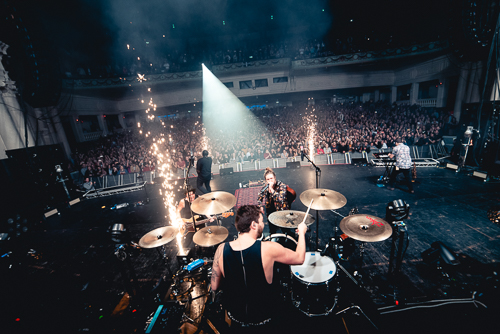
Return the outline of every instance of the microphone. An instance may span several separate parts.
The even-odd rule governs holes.
[[[194,165],[194,157],[193,152],[194,151],[190,150],[190,158],[189,160],[191,165]]]
[[[265,187],[262,189],[260,193],[261,193],[265,192],[268,188],[269,187],[269,183],[267,183]]]
[[[300,145],[301,157],[301,161],[304,161],[304,149],[303,145]]]

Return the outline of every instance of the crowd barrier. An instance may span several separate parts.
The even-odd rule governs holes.
[[[240,162],[234,161],[223,164],[212,164],[212,174],[226,174],[232,172],[238,172],[262,170],[268,167],[275,169],[278,168],[286,168],[288,163],[299,163],[300,166],[309,166],[310,164],[306,157],[302,162],[300,156],[296,157],[270,159]],[[101,189],[136,184],[144,182],[149,183],[155,182],[155,179],[160,176],[156,170],[139,173],[131,173],[120,175],[109,175],[102,177],[92,177],[96,189]],[[317,165],[333,165],[359,163],[371,163],[375,158],[371,153],[389,153],[393,149],[382,149],[369,152],[363,152],[335,153],[329,154],[315,155],[312,161]],[[424,159],[426,163],[417,166],[435,166],[439,163],[438,160],[447,156],[447,149],[440,143],[436,144],[423,146],[410,146],[410,153],[413,160]],[[173,179],[181,179],[185,178],[188,172],[186,167],[182,169],[178,168],[173,173]],[[193,166],[189,171],[189,177],[197,177],[196,169]]]

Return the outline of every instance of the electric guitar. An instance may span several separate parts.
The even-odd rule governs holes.
[[[195,232],[195,227],[193,223],[193,217],[189,218],[181,218],[184,223],[181,227],[179,232],[183,235],[185,235],[189,232]],[[194,215],[195,224],[196,226],[207,223],[209,222],[211,218],[226,218],[234,215],[234,212],[230,211],[226,212],[225,212],[220,215],[216,215],[210,218],[203,219],[201,220],[196,220],[200,218],[200,215]]]

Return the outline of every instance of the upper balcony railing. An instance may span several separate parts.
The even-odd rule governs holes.
[[[412,46],[388,49],[379,51],[363,52],[304,59],[281,58],[246,62],[212,65],[211,70],[216,73],[219,72],[230,73],[244,70],[253,71],[257,69],[264,71],[270,71],[278,69],[296,70],[308,68],[346,65],[351,64],[371,62],[384,59],[389,59],[420,55],[442,51],[448,48],[449,45],[447,41],[436,41]],[[69,79],[63,79],[63,86],[66,88],[80,89],[106,87],[134,86],[141,84],[136,75],[127,77],[107,78]],[[149,83],[154,83],[169,82],[183,80],[198,80],[202,78],[202,71],[196,71],[149,74],[146,77]]]

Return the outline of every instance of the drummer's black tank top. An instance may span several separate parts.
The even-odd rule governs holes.
[[[271,313],[275,304],[276,297],[270,284],[267,283],[262,263],[261,250],[261,241],[257,240],[253,245],[246,249],[241,251],[234,251],[228,243],[225,244],[223,252],[224,275],[223,296],[224,304],[226,308],[236,320],[246,323],[258,323],[272,317]],[[244,265],[242,265],[242,256]]]

